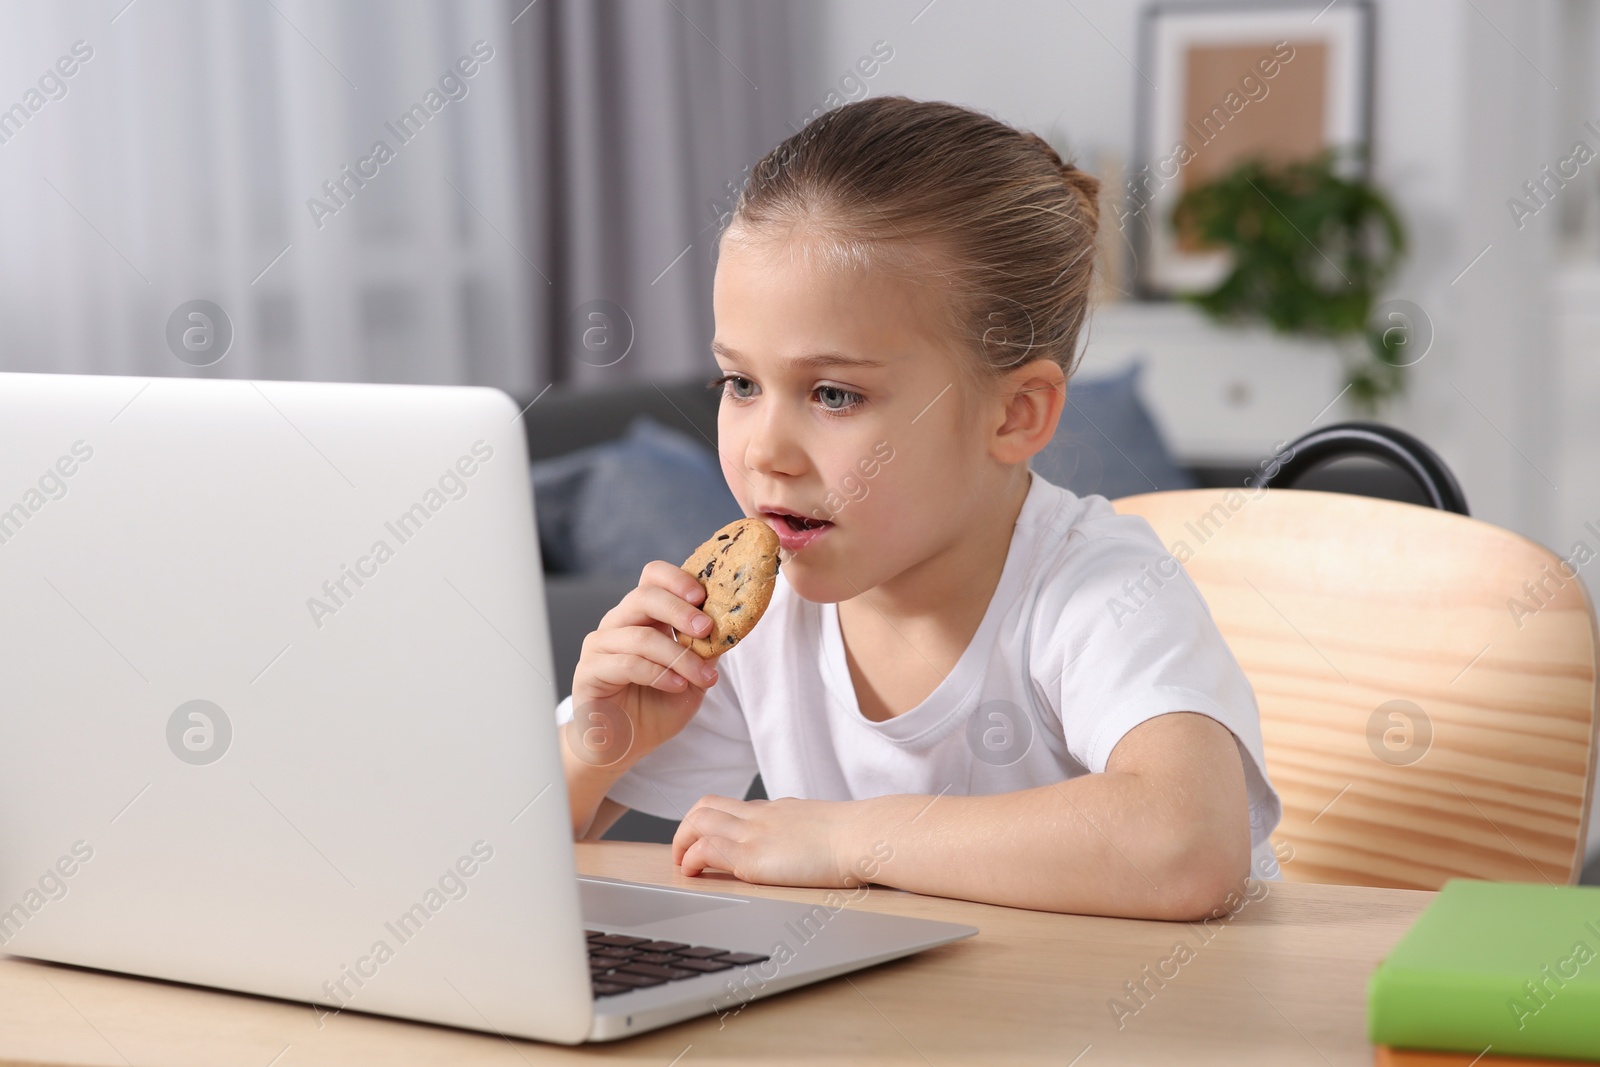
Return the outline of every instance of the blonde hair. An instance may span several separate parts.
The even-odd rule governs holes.
[[[1086,316],[1095,261],[1099,180],[1062,159],[1045,140],[975,111],[951,104],[888,96],[849,103],[816,117],[758,161],[742,191],[726,232],[816,234],[826,259],[839,268],[892,269],[909,280],[939,284],[945,293],[946,326],[994,375],[1032,359],[1051,358],[1070,376],[1076,364],[1078,338]]]

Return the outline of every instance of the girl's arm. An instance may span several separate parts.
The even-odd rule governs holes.
[[[758,883],[848,887],[869,881],[921,893],[1032,909],[1183,921],[1209,916],[1242,887],[1249,872],[1251,837],[1245,777],[1239,749],[1227,727],[1198,713],[1171,713],[1148,720],[1126,734],[1115,748],[1103,773],[1087,774],[1053,785],[988,796],[897,795],[847,802],[784,800],[754,803],[707,796],[686,816],[674,840],[674,857],[690,875],[710,866]]]
[[[607,792],[633,764],[680,732],[700,707],[707,687],[716,684],[716,667],[675,643],[670,633],[703,634],[711,631],[712,621],[694,606],[707,595],[697,579],[667,561],[653,560],[644,567],[638,586],[602,617],[597,628],[585,637],[574,674],[571,698],[572,715],[560,728],[562,761],[575,840],[598,837],[621,812],[604,807]]]
[[[630,809],[625,805],[606,797],[600,800],[598,809],[592,821],[579,840],[598,841],[623,814]]]

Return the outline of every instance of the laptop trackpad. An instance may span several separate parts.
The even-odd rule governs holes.
[[[586,927],[610,930],[619,927],[634,927],[744,903],[744,901],[708,896],[702,894],[634,884],[600,881],[579,877],[579,885],[582,916]]]

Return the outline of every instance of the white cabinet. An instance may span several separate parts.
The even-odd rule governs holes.
[[[1136,360],[1142,361],[1141,394],[1158,423],[1168,447],[1181,463],[1252,464],[1270,453],[1278,441],[1290,441],[1314,427],[1350,417],[1350,410],[1339,397],[1344,387],[1342,367],[1332,344],[1309,342],[1277,334],[1265,327],[1220,327],[1195,308],[1181,303],[1131,301],[1104,305],[1092,314],[1079,374],[1085,377],[1119,370]]]
[[[1583,537],[1592,549],[1600,549],[1587,525],[1600,526],[1600,264],[1567,267],[1555,274],[1555,341],[1559,351],[1557,379],[1561,384],[1557,401],[1558,434],[1555,449],[1556,469],[1551,472],[1552,481],[1559,487],[1555,519],[1557,534],[1553,547],[1564,556],[1572,547],[1573,539]],[[1593,575],[1585,575],[1593,593],[1598,588]]]

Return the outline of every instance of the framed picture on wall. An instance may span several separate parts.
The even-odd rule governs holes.
[[[1219,283],[1229,270],[1226,252],[1206,247],[1174,226],[1172,212],[1183,192],[1221,177],[1249,158],[1278,163],[1308,158],[1331,148],[1348,150],[1351,167],[1365,168],[1370,140],[1374,10],[1370,0],[1308,0],[1304,3],[1200,5],[1156,4],[1146,8],[1141,26],[1140,99],[1136,148],[1124,195],[1123,220],[1134,224],[1138,261],[1136,282],[1142,296],[1160,296],[1207,290]]]

